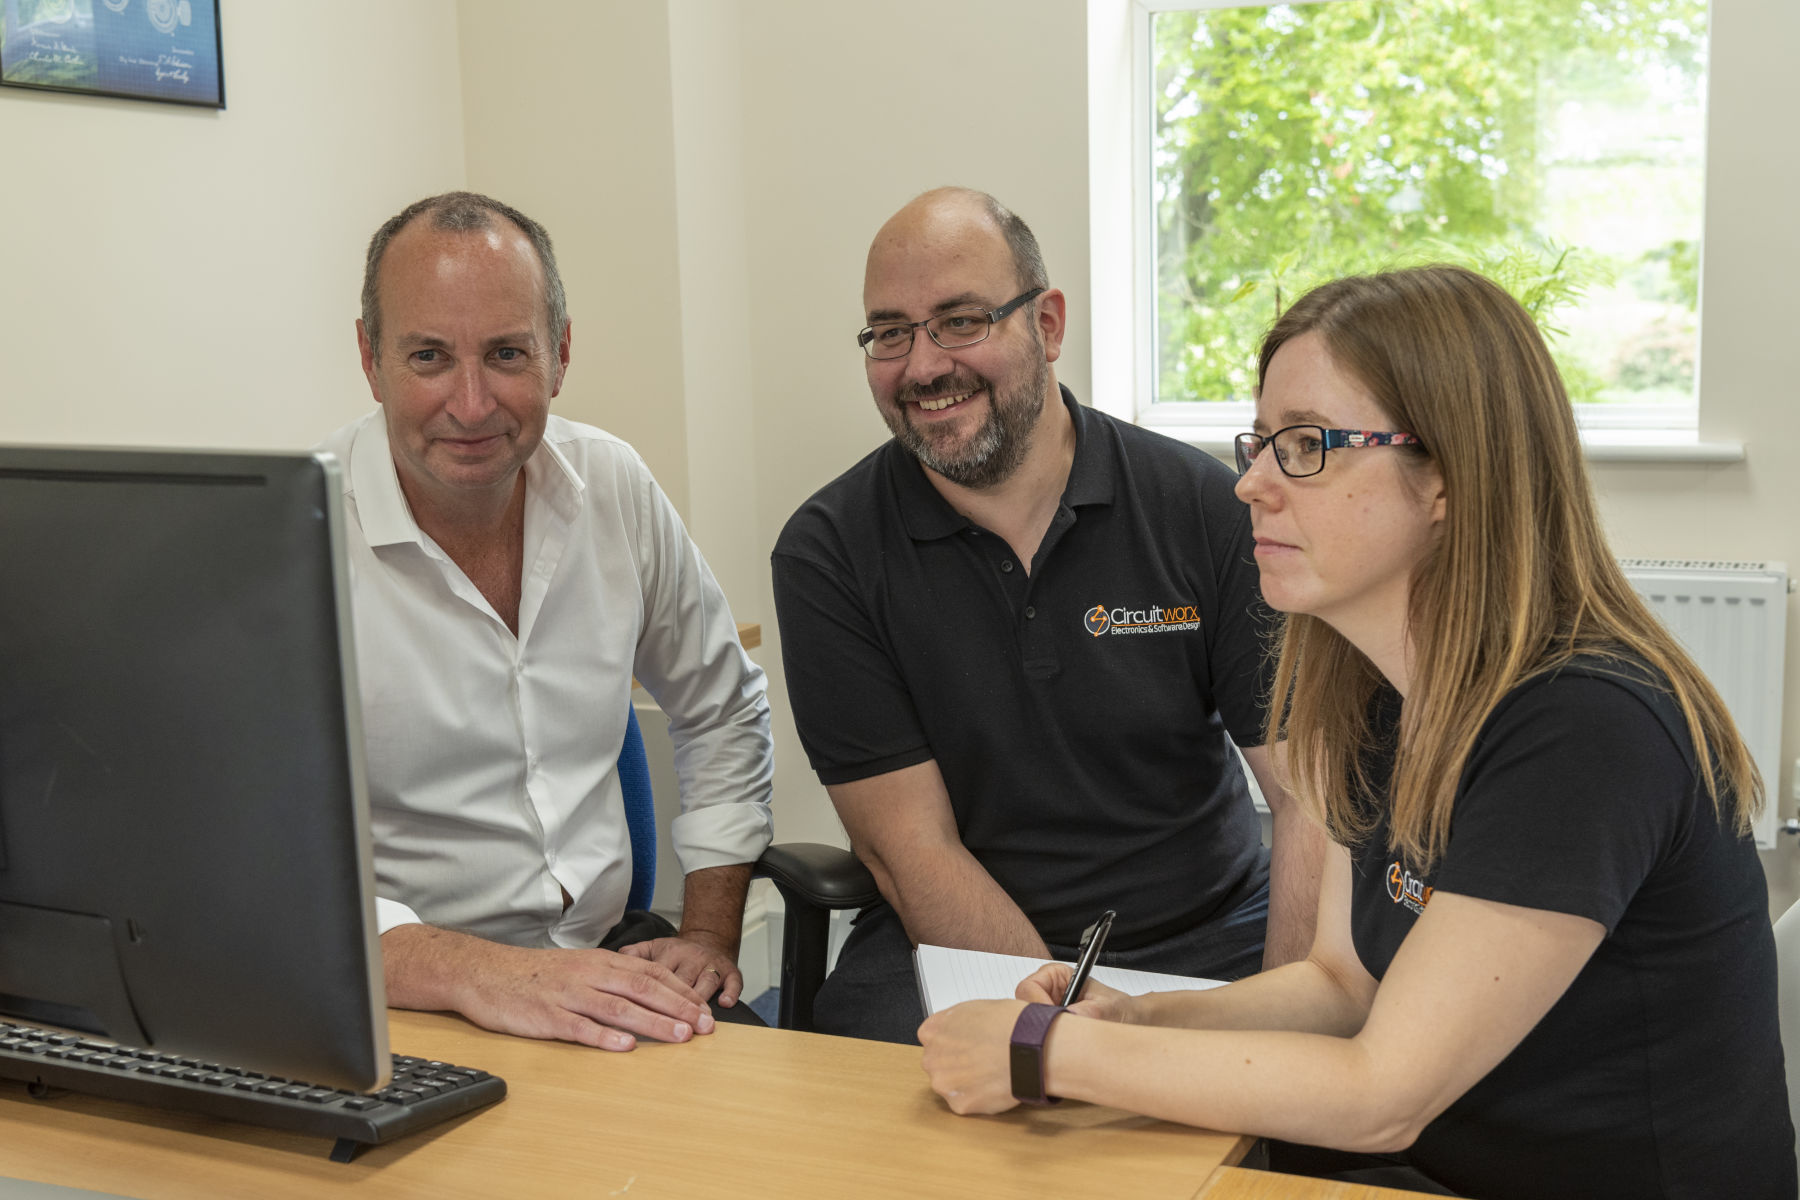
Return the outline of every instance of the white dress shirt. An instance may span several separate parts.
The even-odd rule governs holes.
[[[324,441],[343,464],[349,566],[374,839],[380,930],[420,920],[518,946],[592,947],[622,915],[630,885],[631,853],[617,770],[634,675],[667,712],[683,809],[669,832],[684,871],[754,861],[771,840],[772,751],[764,675],[743,652],[725,599],[677,514],[631,446],[597,429],[550,416],[543,442],[526,465],[522,591],[516,637],[465,574],[415,522],[399,485],[380,408]]]

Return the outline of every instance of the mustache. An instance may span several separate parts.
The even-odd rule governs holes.
[[[957,373],[952,373],[936,378],[928,383],[904,385],[895,395],[895,400],[901,404],[936,399],[949,395],[955,395],[989,388],[988,380],[978,375]]]

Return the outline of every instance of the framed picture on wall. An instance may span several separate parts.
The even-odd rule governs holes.
[[[225,106],[218,0],[0,0],[0,84],[218,108]]]

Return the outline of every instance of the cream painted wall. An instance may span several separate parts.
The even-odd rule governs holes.
[[[228,108],[224,111],[0,89],[0,124],[8,173],[0,195],[0,226],[9,232],[0,268],[0,441],[294,448],[307,446],[369,405],[353,341],[363,246],[378,222],[418,195],[463,183],[462,105],[451,0],[316,0],[303,6],[225,0],[221,16]]]
[[[677,0],[669,5],[682,360],[681,410],[686,423],[690,523],[703,540],[708,561],[743,619],[755,619],[772,631],[774,612],[761,602],[768,559],[757,525],[758,460],[750,453],[757,421],[751,385],[753,346],[750,321],[753,303],[749,274],[749,225],[744,203],[745,139],[742,46],[744,7],[735,0]],[[771,650],[756,654],[759,661],[777,665],[779,657]]]

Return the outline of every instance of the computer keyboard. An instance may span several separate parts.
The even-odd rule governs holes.
[[[330,1157],[347,1163],[362,1145],[387,1142],[505,1097],[505,1081],[477,1069],[399,1055],[393,1057],[392,1082],[380,1091],[367,1094],[325,1087],[182,1057],[120,1046],[62,1032],[0,1021],[0,1078],[25,1081],[35,1096],[54,1088],[166,1108],[176,1108],[294,1132],[337,1139]]]

